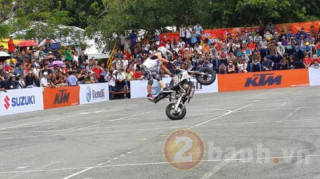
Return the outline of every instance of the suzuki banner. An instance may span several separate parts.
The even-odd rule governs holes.
[[[316,69],[311,67],[308,69],[309,73],[309,80],[310,86],[320,86],[320,69]]]
[[[71,87],[64,87],[50,88],[46,88],[45,87],[43,96],[44,102],[44,109],[54,108],[70,106],[77,105],[79,104],[79,95],[80,87],[78,86],[73,86]]]
[[[94,103],[98,102],[109,101],[109,87],[108,83],[99,83],[97,84],[90,84],[80,85],[80,94],[79,98],[80,100],[80,104],[85,104]]]
[[[131,89],[131,97],[132,99],[137,98],[143,98],[147,97],[147,85],[148,81],[144,80],[139,80],[135,81],[131,81],[130,83]],[[197,79],[190,79],[194,82],[195,90],[196,90],[195,94],[208,93],[213,93],[218,92],[218,87],[217,78],[216,81],[212,84],[207,86],[203,85],[202,85],[195,80]],[[154,97],[158,95],[161,91],[162,90],[158,82],[159,81],[154,80],[154,81],[151,92]],[[171,79],[172,78],[164,78],[163,81],[166,85],[167,86],[169,86]]]
[[[308,86],[309,82],[308,69],[299,69],[295,70],[285,70],[265,72],[248,73],[232,74],[228,74],[218,75],[219,92],[228,92],[232,91],[251,90],[259,89],[282,88],[289,87],[304,86]]]
[[[7,115],[22,113],[36,111],[45,109],[43,107],[43,88],[26,88],[28,89],[9,90],[6,92],[0,92],[0,116]]]

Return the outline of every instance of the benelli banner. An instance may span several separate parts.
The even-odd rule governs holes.
[[[80,85],[80,87],[79,100],[80,104],[86,104],[100,102],[109,101],[109,84],[107,83],[97,83],[95,84],[88,84]]]
[[[75,86],[73,87],[65,87],[49,88],[45,88],[44,91],[43,95],[44,105],[44,109],[46,109],[62,107],[77,105],[79,104],[79,94],[80,88],[79,86]]]
[[[202,40],[206,39],[207,38],[212,41],[216,40],[220,38],[222,39],[226,39],[226,35],[229,34],[235,35],[237,33],[241,34],[242,31],[246,31],[250,32],[258,30],[258,26],[253,26],[255,27],[239,27],[233,28],[213,29],[212,30],[208,29],[204,30],[202,36]],[[286,31],[290,28],[295,35],[302,28],[304,28],[306,32],[310,32],[311,28],[311,26],[314,26],[317,31],[320,27],[320,21],[313,21],[309,22],[293,23],[279,24],[275,24],[274,26],[276,30],[276,31],[281,32],[282,28]],[[165,41],[169,40],[172,42],[174,38],[177,40],[179,39],[179,32],[173,32],[171,33],[166,33],[160,34],[160,39]]]
[[[304,86],[308,86],[309,82],[308,69],[299,69],[295,70],[283,70],[277,71],[249,73],[227,74],[218,75],[218,88],[219,92],[229,92],[233,91],[252,90],[262,89],[281,88],[291,87]]]

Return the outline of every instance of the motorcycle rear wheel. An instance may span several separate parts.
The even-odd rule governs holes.
[[[178,111],[179,112],[176,112],[174,111],[175,103],[170,103],[166,108],[166,114],[169,119],[174,120],[180,120],[184,118],[186,114],[187,111],[186,110],[185,106],[183,104],[179,104]]]

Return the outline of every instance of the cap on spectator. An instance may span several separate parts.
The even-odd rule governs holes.
[[[44,72],[43,75],[46,76],[48,75],[48,72]]]
[[[309,42],[304,43],[308,46],[309,44]]]

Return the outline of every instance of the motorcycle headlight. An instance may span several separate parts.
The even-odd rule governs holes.
[[[186,90],[189,88],[189,85],[187,84],[183,84],[182,87],[185,91]]]

